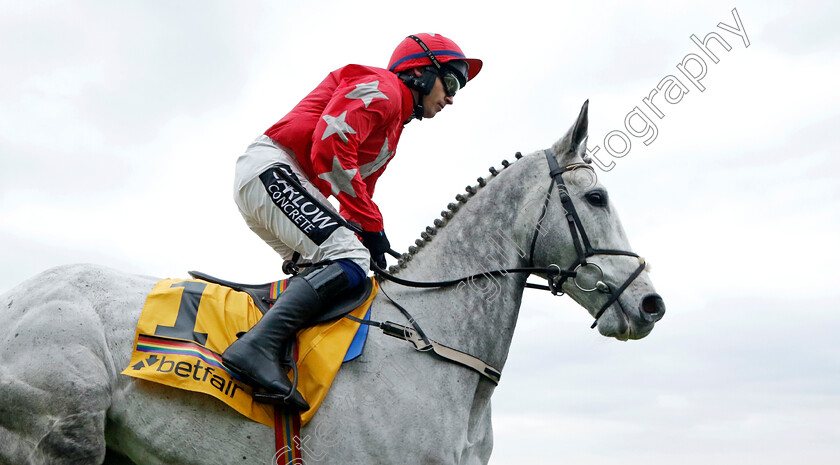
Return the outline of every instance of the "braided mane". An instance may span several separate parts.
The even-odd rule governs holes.
[[[490,176],[486,178],[482,177],[477,178],[478,185],[468,185],[465,190],[465,193],[460,193],[455,196],[456,202],[449,203],[446,210],[441,211],[440,217],[435,219],[432,225],[425,228],[413,245],[408,248],[408,252],[402,254],[398,261],[398,265],[394,265],[390,266],[388,271],[392,274],[398,273],[401,269],[406,268],[407,264],[427,243],[431,241],[433,236],[449,222],[460,208],[462,204],[464,204],[489,182],[497,176],[503,170],[512,165],[512,163],[502,159],[502,168],[498,171],[494,166],[489,168]],[[518,160],[524,156],[520,152],[516,152],[515,159]]]

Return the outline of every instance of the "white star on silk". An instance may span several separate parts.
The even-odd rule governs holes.
[[[394,155],[394,151],[388,152],[389,146],[387,137],[378,155],[375,160],[361,166],[359,170],[363,179],[366,178],[378,170],[387,163],[390,158]]]
[[[378,89],[379,80],[368,83],[356,85],[356,88],[345,95],[346,98],[353,99],[361,99],[364,103],[366,109],[374,98],[382,98],[388,100],[388,97]]]
[[[338,134],[341,139],[345,144],[348,143],[348,139],[345,133],[356,134],[356,131],[345,122],[347,111],[344,111],[343,113],[336,117],[328,115],[324,115],[323,118],[327,124],[327,126],[321,140],[324,140],[332,134]]]
[[[349,195],[355,198],[357,196],[352,184],[352,180],[358,171],[357,169],[343,169],[343,168],[337,156],[334,156],[331,171],[323,173],[318,175],[318,178],[322,179],[329,183],[331,187],[332,194],[337,197],[341,191]]]

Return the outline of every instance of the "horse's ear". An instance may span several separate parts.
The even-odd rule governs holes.
[[[583,104],[577,119],[574,124],[561,139],[551,147],[557,157],[573,157],[582,156],[585,151],[585,142],[588,135],[588,99]]]
[[[580,146],[588,134],[588,106],[589,102],[588,98],[583,104],[576,122],[573,128],[571,141],[570,150],[577,153]]]

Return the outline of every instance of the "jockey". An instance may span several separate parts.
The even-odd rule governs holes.
[[[248,226],[286,260],[313,265],[308,272],[292,277],[274,305],[251,330],[229,346],[222,356],[224,364],[255,389],[255,399],[265,402],[290,405],[304,411],[310,408],[298,391],[292,392],[291,383],[279,365],[279,347],[302,327],[322,314],[336,295],[362,284],[373,261],[378,268],[386,268],[385,252],[390,249],[381,214],[372,197],[376,182],[394,155],[404,125],[414,119],[432,118],[447,105],[451,105],[456,92],[478,74],[482,66],[481,60],[466,57],[453,41],[438,34],[418,34],[407,37],[397,46],[386,69],[351,64],[333,71],[289,113],[256,139],[236,162],[234,199]],[[326,199],[330,194],[338,200],[341,217],[362,226],[358,236],[345,226]]]

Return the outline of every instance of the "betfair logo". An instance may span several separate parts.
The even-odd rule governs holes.
[[[200,382],[208,383],[220,392],[232,399],[237,391],[243,391],[243,386],[237,383],[232,379],[221,376],[215,373],[216,368],[202,363],[201,359],[196,359],[194,364],[181,360],[176,362],[171,360],[167,360],[166,355],[161,358],[152,353],[147,359],[143,360],[132,366],[134,370],[153,367],[157,365],[154,371],[165,374],[170,373],[182,378],[189,378],[195,381]]]

